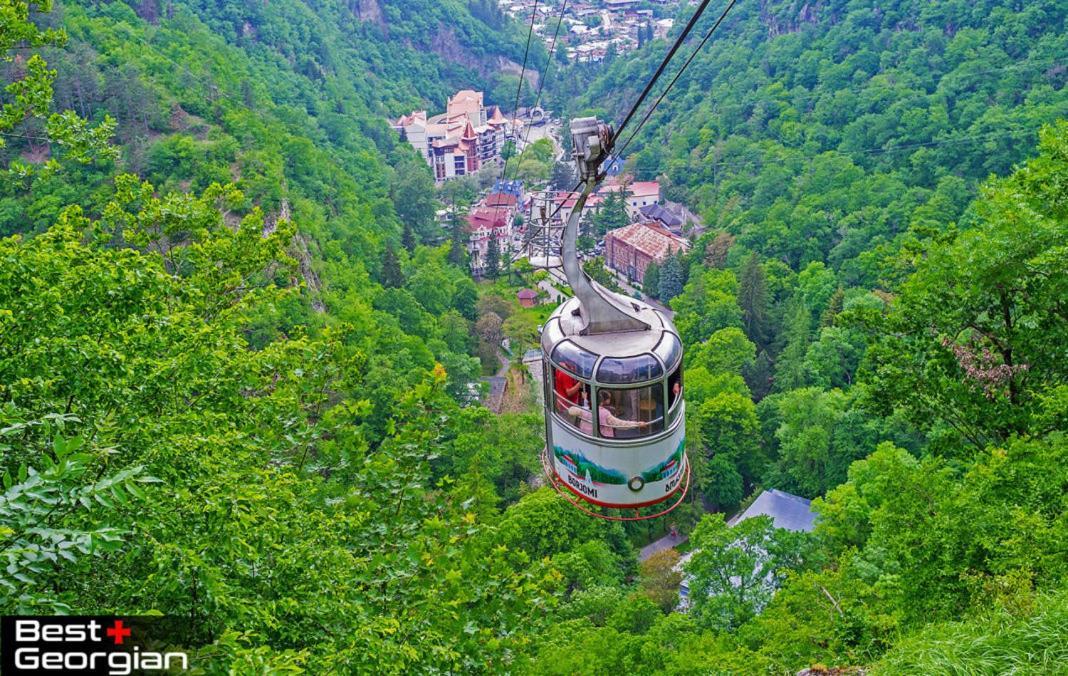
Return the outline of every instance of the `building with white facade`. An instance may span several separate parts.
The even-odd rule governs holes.
[[[506,119],[496,105],[488,108],[484,105],[483,93],[472,90],[461,90],[448,99],[445,112],[428,118],[427,111],[415,111],[391,121],[391,125],[428,163],[434,171],[435,180],[439,182],[476,172],[486,164],[503,162],[501,156],[506,140],[515,138],[520,125],[519,121]]]

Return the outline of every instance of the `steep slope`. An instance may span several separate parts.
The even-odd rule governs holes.
[[[738,4],[629,148],[630,161],[641,180],[662,176],[671,197],[688,202],[709,224],[739,236],[736,257],[751,249],[799,268],[813,261],[826,261],[854,282],[874,282],[882,271],[856,257],[879,243],[891,241],[909,228],[956,221],[978,181],[991,173],[1002,175],[1033,151],[1040,125],[1068,115],[1068,41],[1064,3],[961,2],[771,1]],[[560,103],[581,92],[580,105],[618,120],[667,48],[661,40],[643,49],[637,58],[620,58],[586,84],[577,77],[589,74],[583,66],[550,85]],[[694,32],[702,36],[727,3],[712,3]],[[693,37],[663,79],[662,88],[697,40]],[[679,18],[687,18],[694,8],[682,7]]]

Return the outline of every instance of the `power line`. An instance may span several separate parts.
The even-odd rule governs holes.
[[[539,80],[539,85],[533,108],[537,108],[540,102],[545,83],[548,77],[548,73],[551,66],[557,40],[567,6],[569,0],[563,0],[556,28],[554,32],[549,51],[546,66]],[[527,127],[527,136],[524,139],[524,145],[529,137],[530,127]]]
[[[631,107],[616,131],[613,139],[618,136],[630,121],[649,93],[654,85],[685,40],[709,4],[710,0],[703,0],[690,19],[648,82],[637,99]]]
[[[640,94],[614,133],[612,139],[613,143],[627,126],[653,87],[696,24],[709,4],[710,0],[702,0],[701,5],[697,8]],[[624,150],[652,113],[688,66],[696,54],[722,22],[737,0],[732,0],[713,26],[687,60],[668,86],[646,114],[639,126],[624,145]],[[583,184],[580,180],[547,218],[550,222],[562,208],[568,198]],[[609,165],[619,158],[621,151],[612,155],[609,159]]]
[[[513,124],[515,119],[515,115],[518,108],[522,87],[525,80],[525,70],[528,58],[531,40],[533,33],[533,29],[537,13],[538,0],[534,0],[524,53],[522,66],[516,93],[515,103],[513,107]]]
[[[559,33],[567,6],[568,0],[563,0],[544,70],[540,73],[538,89],[530,117],[533,118],[533,109],[537,108],[541,98],[545,83],[547,79]],[[518,174],[518,158],[519,152],[518,144],[515,150],[516,154],[515,168],[513,172],[513,178]],[[524,147],[527,143],[532,125],[528,125],[523,140]],[[504,179],[508,183],[508,160],[505,164]],[[493,222],[496,222],[500,207],[499,203],[494,213]],[[528,234],[523,244],[524,249],[528,244],[532,235]],[[535,18],[536,14],[536,4],[533,12],[532,10],[531,29]],[[518,109],[518,93],[517,95],[516,107],[513,111],[513,121],[515,118],[515,113]],[[532,233],[533,229],[532,225],[528,225],[528,233]],[[513,257],[513,261],[517,259]]]
[[[719,27],[736,4],[737,0],[731,0],[719,17],[700,42],[692,51],[687,59],[664,90],[645,114],[640,122],[630,135],[622,148],[614,153],[615,160],[619,158],[644,126],[656,109],[673,87],[700,51]]]
[[[861,154],[866,155],[881,154],[914,149],[924,147],[936,147],[952,145],[972,141],[981,141],[1015,137],[1021,134],[1032,134],[1037,133],[1038,129],[1019,127],[1007,130],[924,142],[920,142],[892,147],[879,146],[850,151],[831,149],[847,157],[853,154]],[[743,158],[731,159],[702,165],[701,169],[742,168],[759,162],[760,160],[751,160]],[[636,179],[640,178],[653,179],[669,173],[668,171],[651,171],[639,172],[632,172]],[[811,162],[813,158],[807,156],[806,161]]]
[[[612,144],[628,124],[643,102],[678,50],[682,45],[700,18],[711,0],[703,0],[695,11],[651,77],[619,126],[614,132],[612,138]],[[567,199],[565,197],[547,218],[550,222],[562,208]],[[737,0],[731,0],[730,4],[716,24],[717,28],[727,13]],[[568,197],[582,186],[581,180],[568,193]],[[654,105],[653,110],[666,93],[666,90]],[[711,34],[711,31],[701,43],[703,45]],[[683,69],[689,64],[693,57],[692,54]],[[618,160],[618,152],[613,156]],[[672,82],[678,79],[680,72]]]

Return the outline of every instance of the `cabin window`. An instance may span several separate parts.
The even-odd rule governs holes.
[[[598,370],[597,381],[608,384],[625,384],[650,381],[659,378],[663,375],[663,369],[657,359],[650,354],[645,354],[634,357],[622,358],[615,358],[607,357],[603,359]]]
[[[674,421],[679,411],[677,404],[683,400],[683,386],[682,381],[683,371],[681,365],[669,376],[667,383],[668,411],[669,409],[670,422]]]
[[[665,332],[660,340],[654,349],[654,351],[664,364],[665,368],[670,369],[675,366],[681,357],[682,352],[680,340],[674,334]]]
[[[580,381],[565,370],[553,366],[552,371],[552,389],[551,394],[555,411],[559,416],[584,433],[592,435],[593,431],[592,418],[590,411],[591,391],[589,385]]]
[[[597,408],[598,432],[601,437],[618,439],[637,438],[659,433],[664,429],[663,383],[644,387],[620,389],[599,388],[596,393],[598,403]]]
[[[584,379],[592,379],[593,369],[597,360],[597,356],[584,350],[572,341],[566,340],[557,345],[551,356],[554,363],[573,374]]]

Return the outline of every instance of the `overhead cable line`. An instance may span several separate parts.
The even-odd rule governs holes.
[[[731,0],[719,17],[694,49],[664,90],[645,114],[637,126],[631,133],[622,147],[613,153],[614,157],[613,161],[617,160],[623,153],[650,118],[653,113],[689,66],[700,51],[716,31],[736,4],[737,0]],[[617,136],[630,118],[629,115],[616,133]]]
[[[522,88],[525,79],[525,71],[528,59],[530,45],[533,33],[533,29],[537,13],[538,0],[534,0],[525,48],[519,81],[517,87],[517,91],[513,108],[513,124],[518,107]]]
[[[538,89],[532,110],[537,108],[540,102],[545,83],[548,77],[548,73],[551,66],[557,40],[567,6],[569,0],[563,0],[558,20],[551,43],[545,68],[540,77]],[[524,146],[528,140],[531,126],[528,126],[524,140]]]
[[[569,0],[563,0],[554,34],[551,42],[545,67],[539,74],[539,84],[535,100],[531,110],[538,107],[551,65],[559,33]],[[515,167],[512,173],[513,179],[518,175],[518,163],[519,148],[517,143],[515,150]],[[523,139],[523,146],[527,144],[532,125],[527,125]],[[508,161],[506,160],[503,176],[504,181],[508,184]],[[513,111],[513,123],[515,119],[515,113],[518,109],[519,96],[517,91],[516,105]],[[536,13],[536,2],[534,11],[532,11],[531,30],[532,30]],[[494,213],[494,223],[496,221],[500,206],[498,203]],[[529,235],[523,243],[523,248],[529,243]],[[533,233],[533,229],[528,226],[528,231]],[[512,262],[518,259],[513,256]],[[522,76],[519,84],[522,85]]]
[[[672,46],[661,62],[651,79],[647,83],[614,134],[615,139],[628,124],[670,62],[708,6],[711,0],[703,0],[677,38]],[[735,0],[731,0],[733,6]]]
[[[633,118],[673,58],[685,41],[709,4],[711,0],[703,0],[678,36],[650,79],[613,134],[612,145]],[[664,91],[659,96],[624,145],[624,150],[648,119],[695,57],[726,17],[738,0],[731,0],[714,24],[691,54]],[[620,157],[622,150],[612,153],[608,160],[609,167]],[[566,197],[556,208],[549,217],[549,221],[559,212],[566,201]],[[567,195],[573,194],[582,184],[581,180]]]
[[[711,0],[702,0],[701,4],[696,9],[657,68],[653,75],[645,85],[637,100],[633,104],[617,129],[613,132],[612,143],[629,123],[649,94],[657,81],[703,14]],[[566,196],[549,216],[547,220],[551,221],[559,212],[567,200]],[[582,186],[581,180],[567,193],[568,198]],[[736,0],[731,0],[732,7]],[[618,153],[614,155],[618,157]]]
[[[526,42],[520,76],[517,86],[517,90],[514,105],[512,111],[512,126],[514,134],[516,120],[522,88],[525,81],[525,73],[533,31],[534,24],[536,19],[537,13],[538,0],[535,0],[531,11],[531,15]],[[490,224],[491,237],[494,241],[497,239],[493,233],[494,226],[500,211],[500,204],[498,199],[498,203],[494,208],[493,218]],[[505,160],[505,166],[501,176],[507,184],[508,180],[508,160]],[[518,144],[516,142],[514,152],[518,155]],[[455,213],[451,216],[455,219]]]

